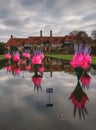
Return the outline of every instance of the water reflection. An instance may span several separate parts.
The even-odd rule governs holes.
[[[69,74],[69,73],[74,76],[75,75],[77,76],[77,80],[76,87],[72,93],[69,93],[69,97],[68,95],[66,101],[67,103],[68,96],[72,102],[74,106],[74,111],[73,109],[74,116],[75,118],[78,113],[81,120],[82,116],[85,120],[86,113],[87,115],[88,113],[86,106],[87,101],[89,101],[87,94],[85,91],[86,88],[89,88],[91,81],[91,77],[87,70],[85,70],[80,67],[76,67],[75,69],[71,68],[71,67],[68,61],[61,60],[48,58],[44,58],[42,62],[41,59],[37,64],[35,60],[31,60],[27,57],[24,57],[24,54],[19,61],[7,60],[6,65],[6,71],[8,74],[12,73],[12,75],[16,76],[20,76],[22,73],[25,81],[26,79],[26,72],[29,72],[31,76],[30,79],[31,79],[30,81],[33,86],[34,93],[35,92],[39,93],[38,96],[41,91],[43,96],[44,92],[45,92],[48,100],[42,105],[44,105],[48,107],[52,107],[56,105],[56,103],[55,102],[53,106],[53,99],[54,95],[53,94],[53,85],[55,90],[55,86],[63,86],[64,82],[61,82],[61,79],[65,78],[65,79],[67,78],[65,74],[65,73]],[[70,81],[70,77],[67,81],[66,79],[66,86],[68,86],[68,84],[70,89],[70,84],[72,87],[73,81]],[[62,93],[67,93],[63,91],[61,92],[58,88],[57,90],[61,93]],[[46,74],[50,73],[50,77],[48,77],[47,78]],[[58,76],[57,72],[61,72],[59,76]],[[45,84],[43,84],[44,86],[43,88],[42,85],[43,80]],[[54,79],[54,81],[48,81],[51,79]],[[32,62],[34,63],[36,64],[32,64]],[[58,96],[55,98],[58,98],[59,100]],[[45,82],[46,79],[47,82]],[[55,94],[56,91],[54,91]],[[36,57],[36,52],[35,55]],[[64,72],[63,74],[61,73]],[[37,53],[39,53],[38,51]],[[55,72],[55,76],[54,74]],[[49,78],[49,80],[47,79]],[[48,87],[47,85],[48,83]],[[58,91],[57,94],[58,95]],[[55,84],[56,83],[58,84]]]
[[[42,67],[40,63],[40,65],[34,65],[34,75],[32,77],[32,81],[34,85],[34,93],[36,89],[38,93],[41,89],[42,92],[41,82],[42,84],[42,78],[43,72],[41,73],[39,73],[39,69]]]
[[[37,92],[39,92],[40,89],[42,91],[41,83],[42,81],[42,76],[40,75],[35,75],[32,77],[32,81],[34,85],[34,93],[36,88]]]
[[[84,71],[80,79],[81,84],[82,82],[82,86],[85,90],[86,87],[88,89],[90,85],[91,81],[91,79],[92,79],[90,75],[87,71],[88,70],[84,70]]]
[[[89,113],[88,112],[85,106],[87,102],[88,101],[89,101],[87,94],[84,92],[79,81],[78,81],[76,86],[73,92],[72,91],[70,98],[69,96],[69,100],[71,100],[74,106],[74,111],[73,109],[74,118],[76,116],[76,112],[78,111],[79,117],[81,120],[82,115],[85,120],[85,115]]]

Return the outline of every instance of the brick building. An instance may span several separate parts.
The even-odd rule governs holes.
[[[42,30],[40,30],[40,36],[30,36],[27,38],[17,38],[13,37],[13,36],[12,34],[9,40],[8,40],[6,44],[7,48],[13,50],[11,49],[16,48],[20,51],[22,51],[26,48],[28,48],[32,50],[35,48],[41,48],[44,50],[42,51],[48,52],[54,50],[61,50],[63,48],[69,48],[71,44],[72,42],[73,44],[73,40],[75,37],[74,38],[70,35],[69,37],[69,35],[63,36],[53,36],[52,34],[52,30],[50,30],[50,35],[48,36],[43,36],[42,34]]]

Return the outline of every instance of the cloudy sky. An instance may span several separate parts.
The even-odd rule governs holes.
[[[40,29],[41,31],[42,29],[44,37],[45,36],[49,36],[49,31],[52,30],[53,30],[53,35],[56,36],[63,36],[67,34],[72,31],[77,30],[81,30],[86,31],[89,36],[93,30],[96,30],[96,0],[0,0],[0,41],[2,41],[6,42],[10,37],[10,35],[13,35],[15,37],[24,37],[35,36],[39,36]]]

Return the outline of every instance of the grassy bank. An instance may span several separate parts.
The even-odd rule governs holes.
[[[46,58],[47,57],[55,58],[62,59],[70,61],[72,59],[73,55],[69,55],[59,54],[45,54]],[[92,56],[92,64],[96,64],[96,56]],[[0,55],[0,60],[5,58],[4,55]]]
[[[5,58],[4,55],[0,55],[0,60],[4,59]]]
[[[64,59],[65,60],[69,60],[70,61],[72,59],[73,55],[69,55],[57,54],[45,54],[45,56],[53,58]],[[96,56],[92,56],[92,64],[96,64]]]

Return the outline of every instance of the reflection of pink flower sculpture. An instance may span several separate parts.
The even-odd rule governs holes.
[[[32,80],[35,86],[39,87],[40,86],[42,81],[42,77],[40,76],[34,76],[33,75]]]
[[[6,71],[9,72],[10,72],[12,67],[10,66],[12,65],[8,65],[7,67],[6,65]]]
[[[75,52],[75,53],[70,63],[70,65],[74,68],[78,67],[82,67],[84,69],[88,69],[89,65],[90,67],[91,62],[90,49],[88,45],[87,44],[84,48],[81,43],[79,46],[75,44],[74,46]]]
[[[9,52],[5,54],[5,58],[7,59],[11,59],[11,54]]]
[[[91,80],[91,79],[90,75],[85,72],[81,77],[80,80],[82,84],[82,87],[85,87],[83,88],[87,87],[88,88],[90,84]]]
[[[21,69],[19,67],[15,67],[14,70],[14,75],[18,75],[19,74]]]
[[[82,114],[83,118],[85,118],[85,116],[84,114],[88,114],[87,110],[85,106],[86,102],[89,101],[87,94],[83,91],[79,82],[78,82],[76,87],[75,90],[74,90],[69,98],[72,102],[74,106],[74,117],[76,114],[77,108],[78,110],[79,115],[80,119]]]
[[[27,65],[26,67],[25,65],[26,70],[28,70],[28,72],[31,68],[31,65]]]
[[[42,80],[42,76],[38,75],[32,77],[32,81],[34,84],[34,92],[36,88],[39,93],[39,89],[41,89],[42,91],[41,84]]]
[[[69,99],[71,99],[72,103],[73,103],[75,108],[80,108],[81,109],[85,107],[85,103],[89,100],[86,94],[84,92],[84,96],[83,94],[80,100],[77,99],[77,98],[74,94],[73,92]]]
[[[24,64],[26,64],[26,60],[22,60],[22,64],[26,65]]]
[[[45,66],[42,66],[38,69],[40,73],[43,73],[45,68],[43,67]]]
[[[19,52],[15,52],[17,53],[14,53],[13,60],[16,62],[20,61],[20,56]]]

